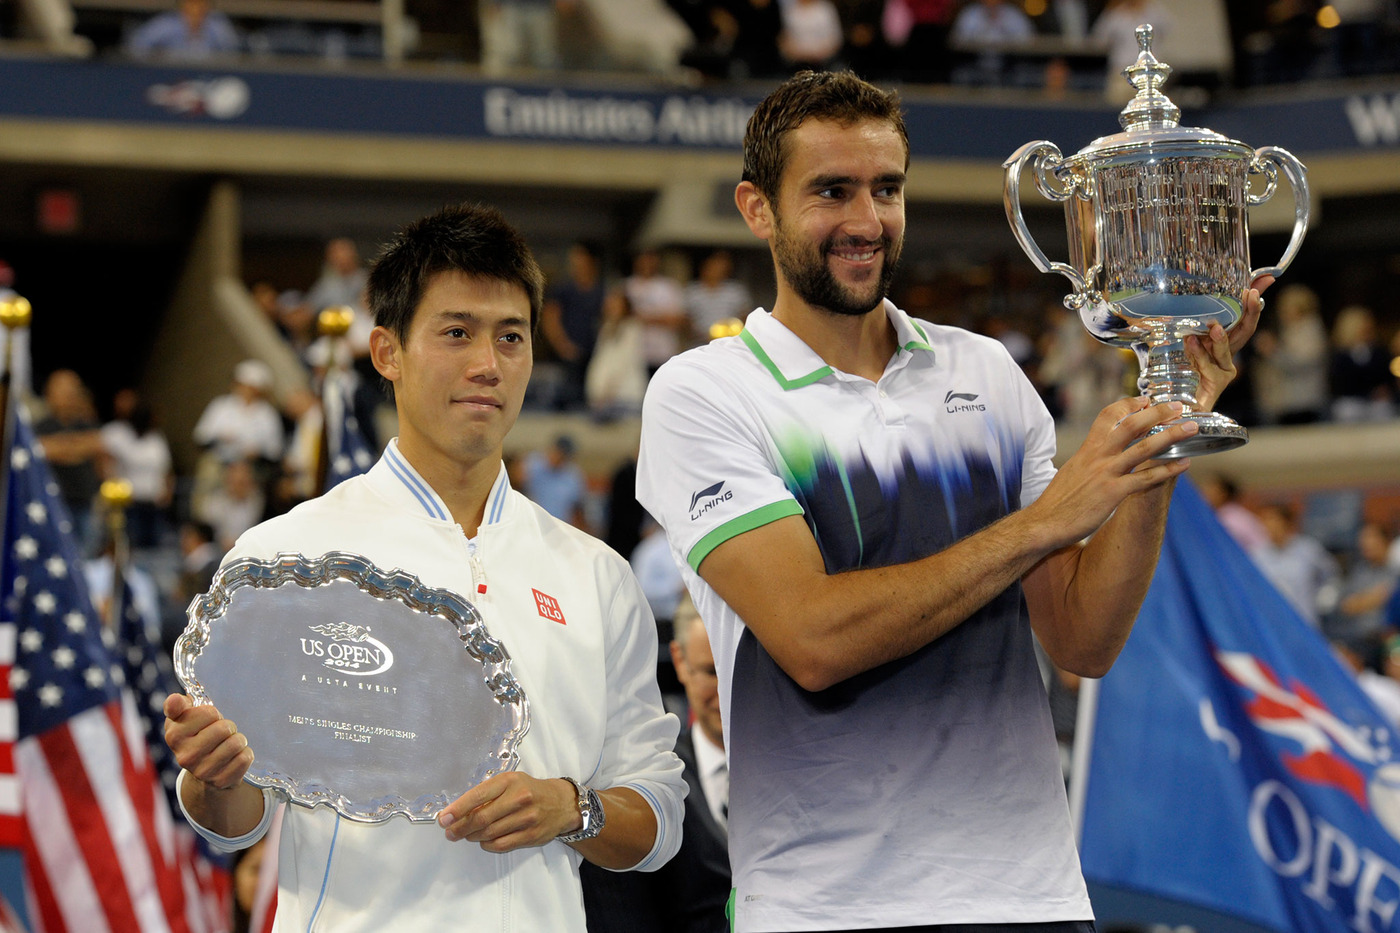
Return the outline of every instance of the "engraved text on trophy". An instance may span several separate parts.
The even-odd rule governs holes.
[[[1103,230],[1098,242],[1103,269],[1104,292],[1114,301],[1143,292],[1178,295],[1237,295],[1248,285],[1249,274],[1246,243],[1247,164],[1242,161],[1226,161],[1215,158],[1169,158],[1150,164],[1106,165],[1095,172]]]

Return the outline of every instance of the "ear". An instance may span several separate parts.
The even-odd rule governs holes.
[[[674,669],[678,679],[683,685],[688,678],[683,651],[679,641],[673,640],[669,643],[669,647]]]
[[[753,234],[759,238],[766,240],[770,238],[773,231],[772,214],[768,199],[750,181],[741,181],[735,188],[735,203],[741,215]]]
[[[398,339],[389,329],[382,326],[375,326],[369,335],[370,355],[373,366],[379,374],[392,383],[400,378],[399,355],[400,348]]]

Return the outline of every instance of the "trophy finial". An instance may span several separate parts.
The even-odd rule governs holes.
[[[1123,70],[1124,76],[1137,91],[1137,95],[1119,115],[1120,125],[1126,130],[1149,127],[1173,127],[1178,125],[1181,110],[1160,90],[1173,69],[1156,58],[1151,51],[1153,28],[1150,24],[1141,24],[1134,30],[1140,50],[1137,60]]]

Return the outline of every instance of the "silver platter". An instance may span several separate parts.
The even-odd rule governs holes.
[[[518,745],[529,728],[529,707],[504,646],[490,635],[478,610],[454,592],[428,587],[404,570],[383,571],[359,555],[333,551],[318,558],[282,553],[272,560],[241,559],[224,566],[209,592],[191,601],[188,626],[175,644],[176,675],[195,704],[213,703],[247,738],[256,758],[245,779],[254,785],[277,789],[293,803],[306,807],[329,806],[348,819],[374,824],[402,814],[412,821],[431,821],[450,802],[486,778],[519,766]]]

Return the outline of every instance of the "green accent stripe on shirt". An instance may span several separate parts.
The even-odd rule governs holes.
[[[839,474],[850,512],[854,530],[857,538],[858,550],[856,566],[859,567],[863,566],[863,557],[864,543],[859,512],[845,463],[839,459],[835,461]]]
[[[918,340],[910,340],[903,345],[903,349],[910,350],[919,349],[932,351],[932,347],[928,342],[928,336],[918,322],[911,320],[910,323],[913,329],[923,338],[922,341]]]
[[[760,362],[770,373],[784,390],[790,390],[803,387],[829,375],[833,372],[832,367],[824,365],[806,375],[790,380],[786,378],[748,329],[744,329],[739,336]]]
[[[701,563],[716,547],[728,540],[741,534],[785,517],[802,514],[801,506],[794,500],[789,499],[769,504],[730,520],[712,530],[693,546],[688,555],[687,560],[692,569],[698,573]]]

